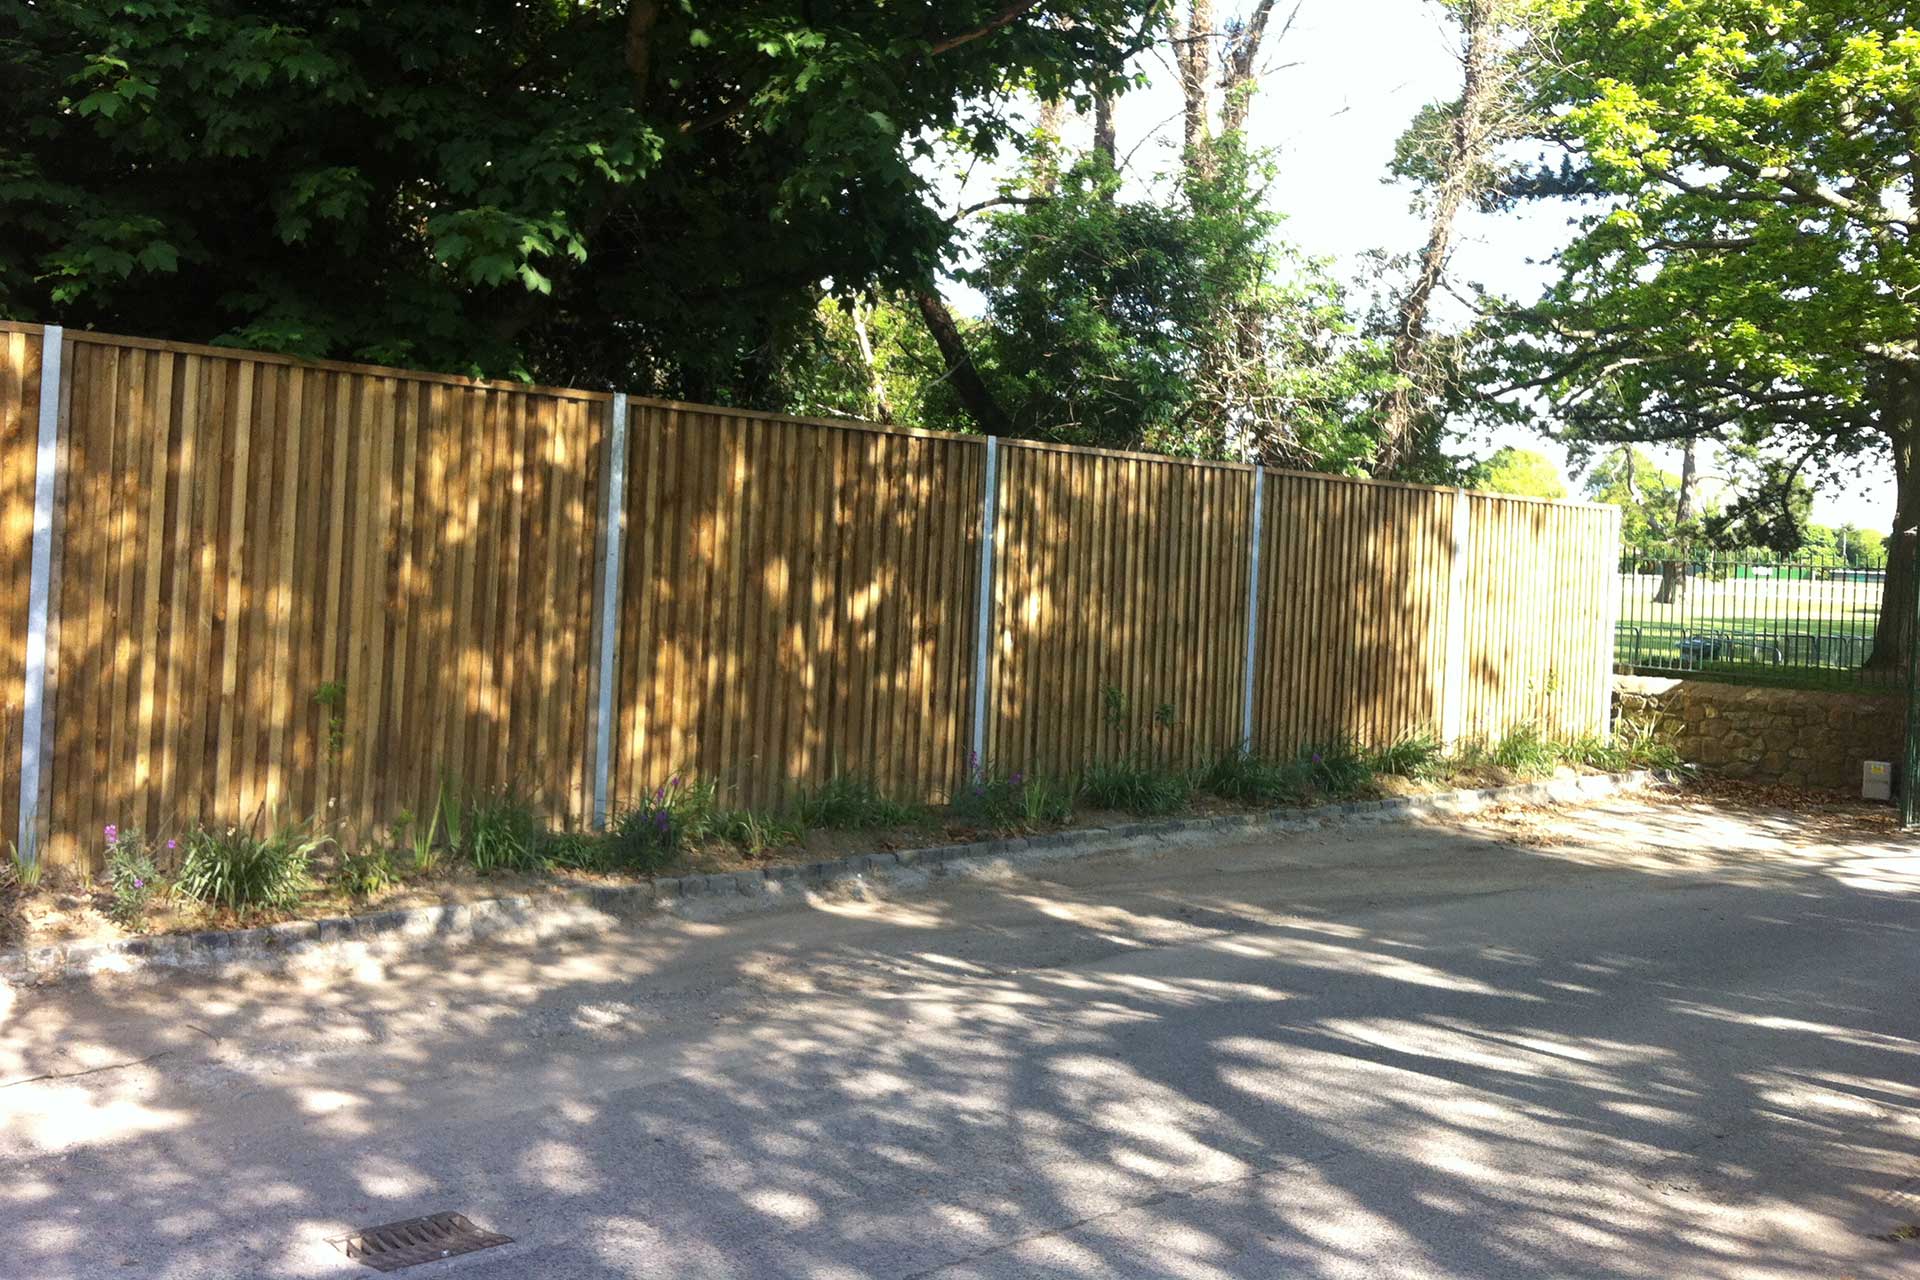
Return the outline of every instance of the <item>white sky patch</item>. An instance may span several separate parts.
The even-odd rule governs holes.
[[[1276,44],[1270,31],[1264,61],[1268,68],[1248,122],[1252,142],[1278,151],[1279,174],[1271,192],[1271,205],[1288,217],[1281,234],[1310,255],[1332,259],[1334,273],[1364,295],[1370,250],[1412,254],[1425,239],[1425,225],[1404,187],[1383,182],[1398,138],[1421,105],[1457,96],[1459,71],[1452,34],[1432,0],[1304,0],[1292,29]],[[1452,278],[1506,296],[1530,300],[1552,276],[1544,261],[1569,238],[1573,206],[1540,201],[1508,213],[1464,215],[1452,261]],[[1147,176],[1173,165],[1180,134],[1180,94],[1169,64],[1151,57],[1142,61],[1154,83],[1123,97],[1116,106],[1117,149],[1123,161],[1132,152],[1131,169]],[[1883,532],[1891,526],[1894,501],[1891,465],[1882,459],[1854,479],[1816,493],[1812,519],[1825,525],[1848,523]],[[1566,450],[1536,433],[1516,428],[1474,438],[1475,452],[1510,445],[1544,452],[1566,471]],[[951,209],[989,197],[1007,170],[982,166],[966,179],[942,182]],[[948,294],[960,310],[978,314],[981,299],[967,288],[949,285]],[[1085,119],[1068,124],[1068,142],[1084,147],[1091,125]],[[1677,450],[1653,448],[1658,465],[1677,473],[1681,464]],[[1220,6],[1223,20],[1239,10],[1231,3]],[[1710,479],[1715,463],[1700,459]]]

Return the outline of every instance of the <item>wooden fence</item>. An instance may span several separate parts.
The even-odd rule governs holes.
[[[47,377],[40,327],[0,323],[0,822],[66,864],[99,859],[105,824],[152,829],[318,815],[360,835],[430,806],[443,776],[470,788],[519,787],[568,825],[685,771],[718,779],[742,805],[774,805],[838,772],[861,773],[902,794],[938,800],[964,779],[976,749],[1001,769],[1061,773],[1141,750],[1197,765],[1244,740],[1273,753],[1345,736],[1380,744],[1410,732],[1489,737],[1525,721],[1564,736],[1605,732],[1616,510],[1019,442],[913,432],[67,331]],[[36,485],[51,469],[51,541],[39,610],[32,554]],[[26,656],[37,625],[47,641],[43,680]],[[596,695],[607,659],[611,715],[602,735]],[[39,695],[45,730],[32,740],[27,703]]]

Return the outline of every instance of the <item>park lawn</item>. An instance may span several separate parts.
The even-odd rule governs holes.
[[[1674,604],[1654,603],[1658,578],[1646,576],[1626,580],[1621,597],[1621,622],[1661,623],[1704,631],[1776,631],[1789,628],[1817,634],[1871,634],[1880,609],[1881,587],[1874,583],[1773,583],[1762,580],[1692,581],[1682,601]]]
[[[1657,575],[1641,575],[1623,579],[1616,642],[1616,658],[1639,669],[1678,669],[1712,678],[1811,688],[1856,687],[1864,681],[1857,668],[1865,661],[1879,612],[1882,587],[1877,583],[1833,583],[1750,579],[1692,580],[1681,602],[1656,604]],[[1715,655],[1684,654],[1678,646],[1693,637],[1725,637],[1752,645]]]

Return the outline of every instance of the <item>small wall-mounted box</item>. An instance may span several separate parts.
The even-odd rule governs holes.
[[[1863,762],[1862,783],[1862,795],[1863,799],[1886,801],[1892,798],[1892,768],[1890,762],[1869,760]]]

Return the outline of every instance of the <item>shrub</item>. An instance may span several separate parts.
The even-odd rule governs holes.
[[[610,866],[629,871],[654,872],[671,865],[687,845],[697,843],[715,832],[719,816],[714,805],[716,789],[713,783],[686,779],[677,774],[646,797],[616,813],[610,825],[606,853]]]
[[[364,899],[397,886],[401,880],[388,849],[379,848],[370,851],[343,856],[333,878],[342,890],[354,899]]]
[[[993,766],[982,767],[976,755],[970,755],[967,778],[948,805],[951,818],[980,827],[1028,826],[1065,823],[1072,818],[1073,787],[1043,776],[1030,776],[1018,771],[1003,777]]]
[[[674,824],[671,810],[644,804],[622,810],[613,817],[607,839],[606,856],[610,867],[636,872],[656,872],[669,866],[678,858],[681,848],[681,833]]]
[[[311,855],[329,842],[328,838],[313,833],[303,826],[285,826],[265,840],[237,827],[220,830],[197,829],[185,837],[186,852],[176,888],[187,897],[204,904],[244,913],[256,910],[282,911],[293,909],[308,886]]]
[[[1201,775],[1200,784],[1210,794],[1238,803],[1256,805],[1298,805],[1307,799],[1309,786],[1307,769],[1298,761],[1282,763],[1244,749],[1236,748],[1222,755]]]
[[[591,832],[579,831],[548,832],[541,841],[539,851],[542,862],[551,867],[579,871],[600,871],[608,868],[609,860],[606,838]]]
[[[467,856],[476,870],[483,873],[505,870],[534,870],[544,866],[540,851],[541,823],[532,806],[521,796],[509,789],[489,796],[470,810],[467,816]]]
[[[1096,764],[1088,768],[1081,778],[1080,796],[1095,808],[1121,810],[1140,816],[1161,816],[1178,812],[1188,807],[1194,783],[1188,772],[1160,767],[1142,759]]]
[[[1373,771],[1365,754],[1350,739],[1338,738],[1328,744],[1304,747],[1299,755],[1299,763],[1313,789],[1328,799],[1345,799],[1373,792]]]
[[[899,826],[921,821],[925,816],[922,810],[887,796],[868,778],[836,774],[818,791],[802,791],[794,805],[796,816],[806,827],[851,830]]]
[[[114,921],[131,931],[143,927],[152,900],[162,889],[161,875],[146,841],[138,831],[121,832],[111,823],[103,829],[107,846],[106,875],[111,900],[107,913]]]

